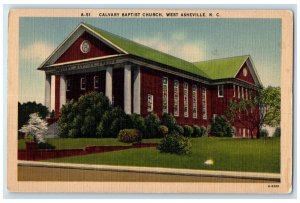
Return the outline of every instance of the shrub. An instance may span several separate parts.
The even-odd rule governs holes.
[[[55,146],[51,144],[46,142],[47,143],[40,142],[42,143],[38,143],[38,148],[41,149],[55,149]]]
[[[273,137],[280,137],[281,135],[281,128],[280,127],[276,127],[274,134],[273,132]]]
[[[267,129],[261,129],[260,132],[260,137],[263,138],[267,138],[269,135],[269,131],[268,133]]]
[[[18,103],[18,130],[29,121],[29,115],[33,113],[38,113],[38,114],[43,120],[49,113],[48,108],[40,103],[32,102],[28,102],[24,103]],[[18,137],[21,138],[21,132],[18,131]]]
[[[206,127],[205,126],[201,126],[201,136],[203,137],[207,137],[208,135],[208,131]]]
[[[97,132],[97,128],[103,117],[106,112],[113,110],[107,97],[105,97],[103,93],[92,92],[87,94],[80,97],[77,102],[70,101],[61,108],[61,114],[58,122],[59,132],[59,136],[64,137],[96,137]]]
[[[184,132],[184,136],[187,137],[191,137],[193,133],[193,127],[186,125],[183,126]]]
[[[198,125],[194,125],[193,128],[193,135],[191,136],[196,137],[201,137],[202,136],[202,132],[200,127]]]
[[[162,137],[164,137],[167,133],[168,135],[169,131],[168,127],[164,125],[160,125],[159,128],[159,132],[161,136]]]
[[[179,134],[176,132],[172,132],[171,134],[167,134],[161,141],[161,142],[158,147],[157,147],[160,152],[165,153],[172,153],[180,155],[190,154],[191,152],[191,143],[189,139],[190,138],[184,137],[185,136]]]
[[[175,128],[176,132],[177,132],[182,135],[184,134],[184,128],[182,126],[178,125],[177,124]]]
[[[175,130],[176,124],[176,120],[173,115],[168,113],[164,113],[162,116],[161,120],[161,124],[166,126],[169,130],[169,132],[171,132]]]
[[[122,142],[129,143],[140,143],[142,139],[142,135],[140,131],[136,129],[123,129],[122,131],[121,129],[118,135],[118,140]]]
[[[111,110],[113,111],[106,111],[103,116],[97,128],[97,135],[100,137],[116,137],[117,134],[118,136],[119,131],[126,128],[132,128],[130,116],[125,114],[125,112],[119,107],[115,107]]]
[[[159,129],[160,121],[157,115],[153,113],[151,113],[145,118],[145,122],[146,130],[144,136],[144,138],[158,138],[159,136]]]
[[[143,137],[146,131],[146,128],[145,121],[143,117],[139,115],[134,113],[135,114],[131,114],[130,118],[131,120],[132,128],[140,130],[140,131],[143,135]]]
[[[221,137],[231,137],[232,135],[232,128],[230,124],[227,120],[225,116],[221,115],[222,116],[216,116],[213,121],[211,127],[211,132],[210,132],[212,136]]]

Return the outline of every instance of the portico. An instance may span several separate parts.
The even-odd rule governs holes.
[[[59,117],[59,111],[65,103],[72,100],[76,100],[83,94],[94,91],[101,92],[105,94],[114,106],[119,106],[128,114],[135,113],[140,114],[140,101],[141,92],[140,88],[141,82],[140,71],[140,67],[129,63],[114,65],[109,65],[95,68],[87,63],[85,64],[78,64],[79,67],[84,66],[88,68],[84,69],[76,70],[76,64],[73,64],[73,71],[71,71],[69,67],[64,66],[58,67],[54,67],[45,73],[45,104],[50,111],[51,107],[51,98],[52,94],[55,94],[55,115]],[[55,93],[51,91],[51,86],[55,84]],[[55,75],[55,81],[51,81],[51,75]]]

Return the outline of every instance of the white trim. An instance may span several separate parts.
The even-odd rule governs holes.
[[[233,84],[233,98],[237,97],[236,96],[236,86],[237,85]]]
[[[49,74],[45,74],[45,106],[49,109],[47,110],[51,111],[51,75]]]
[[[241,97],[240,90],[240,86],[238,84],[237,88],[238,92],[238,97],[236,98],[240,99]]]
[[[110,66],[106,68],[106,77],[105,84],[106,82],[105,89],[105,94],[108,98],[111,103],[113,104],[112,86],[113,74],[113,68]]]
[[[180,114],[180,96],[179,92],[180,88],[179,89],[180,84],[179,86],[179,82],[178,80],[174,80],[174,113],[173,111],[174,115],[174,116],[178,117]],[[177,101],[176,103],[175,94],[175,87],[177,90]],[[177,106],[177,112],[175,112],[175,103]],[[177,86],[175,86],[175,83],[177,83]]]
[[[154,101],[154,98],[152,94],[148,94],[147,97],[147,112],[153,112],[153,108],[154,104],[153,105]],[[150,99],[151,105],[149,109],[149,97]]]
[[[218,98],[223,98],[224,96],[224,85],[222,84],[217,86],[218,90]],[[222,96],[220,93],[220,85],[222,88],[221,87],[222,90]]]
[[[207,114],[207,89],[206,87],[202,87],[201,90],[201,95],[202,111],[202,118],[203,120],[207,120],[208,115]],[[205,93],[204,95],[203,97],[203,93]],[[204,114],[203,112],[204,109]]]
[[[99,82],[99,77],[100,76],[96,75],[93,77],[94,81],[94,89],[99,89],[99,84],[100,80]],[[98,78],[98,87],[96,87],[96,78]]]
[[[58,63],[47,66],[46,65],[47,69],[49,67],[54,67],[73,64],[77,63],[88,62],[95,60],[104,59],[106,59],[116,57],[126,55],[124,54],[114,54],[116,55],[111,55],[98,57],[90,58],[89,59],[77,60],[68,62]]]
[[[163,101],[162,106],[162,113],[166,113],[170,112],[168,110],[169,105],[168,107],[168,79],[167,77],[163,77],[162,80],[162,103]],[[166,97],[164,97],[164,86],[166,86]],[[164,109],[164,101],[165,103],[164,99],[166,99],[166,109]],[[167,83],[165,84],[164,85],[164,81],[165,79]]]
[[[81,23],[80,25],[81,25],[91,32],[95,34],[96,35],[101,38],[109,44],[114,46],[116,48],[122,52],[126,54],[128,54],[128,52],[127,52],[115,44],[113,43],[109,40],[100,34],[96,32],[95,31],[84,24]]]
[[[80,80],[80,90],[86,90],[86,77],[81,77]],[[84,82],[85,87],[84,88],[82,87],[83,83],[83,78],[85,80],[85,84]]]
[[[133,78],[134,76],[133,93],[133,112],[137,114],[141,114],[141,73],[139,65],[134,71]]]
[[[60,78],[60,100],[59,104],[60,110],[64,104],[65,106],[66,100],[66,79],[65,75],[61,75]]]
[[[197,85],[193,84],[195,85],[192,85],[192,115],[194,119],[197,119],[198,117],[198,105],[197,107],[198,100],[198,96],[197,92],[198,90]],[[194,115],[194,108],[195,106],[195,110],[196,110]],[[194,95],[195,97],[195,102],[194,99]]]
[[[188,102],[189,96],[189,90],[188,86],[189,86],[187,82],[184,82],[183,85],[183,104],[184,108],[183,106],[184,113],[184,117],[189,117],[189,104],[188,106],[189,100]],[[185,90],[186,92],[186,101],[185,98]],[[188,111],[185,111],[185,107],[187,110]],[[186,89],[185,87],[186,84]]]

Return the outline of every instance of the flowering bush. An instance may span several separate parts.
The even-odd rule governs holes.
[[[48,129],[47,126],[47,122],[42,119],[41,118],[37,113],[32,113],[34,114],[30,114],[28,124],[23,126],[19,131],[25,133],[27,138],[28,136],[32,138],[33,142],[40,143],[46,142],[45,141],[45,134]]]

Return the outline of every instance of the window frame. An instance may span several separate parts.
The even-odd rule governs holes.
[[[224,96],[224,85],[222,84],[220,85],[218,85],[218,98],[223,98]],[[222,90],[222,95],[220,94],[220,90]],[[221,88],[220,89],[220,87],[221,87]]]
[[[207,120],[207,91],[206,87],[202,87],[201,91],[201,95],[202,109],[202,118],[203,120]]]
[[[100,80],[99,82],[99,77],[100,76],[96,75],[93,77],[94,81],[94,89],[99,89],[99,84]],[[96,86],[96,77],[98,80],[98,86]]]
[[[198,118],[198,113],[197,109],[198,97],[197,99],[198,95],[197,92],[198,90],[197,85],[193,84],[195,85],[192,85],[192,110],[193,118],[196,119]],[[195,109],[195,113],[194,111]]]
[[[147,112],[153,112],[154,106],[154,98],[153,94],[148,94],[147,97]],[[149,98],[151,98],[150,101],[151,99],[151,104],[150,109],[149,111]]]
[[[174,115],[174,116],[178,117],[180,114],[180,103],[179,88],[179,82],[178,80],[174,80],[174,113],[173,111]],[[177,106],[177,113],[175,110],[175,106]],[[177,102],[176,100],[176,96],[177,95]],[[176,88],[177,92],[177,93],[175,91]]]
[[[66,90],[67,92],[71,91],[71,79],[66,79]],[[69,88],[68,89],[68,87],[69,87]]]
[[[169,96],[168,91],[169,91],[168,88],[168,79],[167,77],[163,77],[162,80],[162,112],[164,113],[168,113],[168,106],[169,108],[168,101],[169,101],[168,98],[168,94]],[[166,95],[164,95],[164,87],[166,87]],[[166,80],[166,83],[163,82]],[[166,106],[164,105],[165,103],[166,105]],[[166,98],[166,102],[165,100]],[[167,108],[164,108],[165,107]]]
[[[188,97],[189,97],[188,90],[188,84],[189,83],[185,82],[183,84],[183,103],[184,117],[188,118],[189,116],[189,112]],[[186,92],[186,96],[185,94]]]
[[[86,77],[81,77],[80,80],[80,90],[86,90]],[[82,85],[84,84],[84,85],[84,89]],[[83,82],[84,79],[84,83]]]

